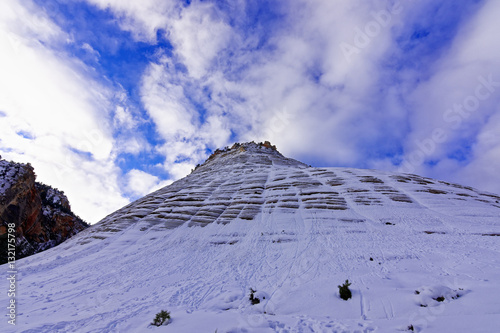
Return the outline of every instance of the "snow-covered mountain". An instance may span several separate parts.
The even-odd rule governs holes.
[[[433,332],[496,332],[500,324],[500,234],[500,196],[467,187],[412,175],[344,168],[314,168],[283,156],[270,144],[245,143],[217,152],[188,176],[117,211],[59,246],[17,262],[17,318],[15,327],[4,321],[0,323],[1,332],[389,332],[400,331]],[[168,325],[159,327],[149,325],[160,310],[170,311],[172,319]],[[351,282],[352,299],[345,301],[340,298],[338,286],[347,279]],[[254,304],[249,300],[250,288],[261,302]],[[1,292],[0,304],[8,304],[7,293]],[[1,290],[8,290],[6,278],[1,280]]]

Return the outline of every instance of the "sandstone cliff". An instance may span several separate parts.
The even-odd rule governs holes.
[[[7,225],[14,223],[16,232],[16,259],[22,258],[47,249],[57,245],[73,235],[88,227],[88,224],[72,213],[68,200],[64,193],[49,186],[36,182],[36,176],[30,164],[23,164],[5,161],[0,159],[0,264],[7,262]]]

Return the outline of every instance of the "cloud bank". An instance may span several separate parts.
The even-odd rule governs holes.
[[[185,175],[214,149],[237,141],[270,140],[285,154],[316,166],[347,166],[409,172],[474,186],[500,194],[500,178],[493,168],[500,162],[500,121],[498,109],[500,97],[500,48],[495,36],[499,26],[500,5],[495,1],[411,1],[381,0],[369,2],[359,0],[313,1],[177,1],[87,0],[78,6],[86,6],[88,25],[72,23],[71,1],[20,4],[12,1],[2,9],[2,49],[9,47],[9,52],[2,54],[1,65],[6,74],[1,84],[9,93],[2,95],[0,124],[6,129],[0,140],[2,154],[13,159],[31,161],[46,181],[75,192],[69,198],[83,207],[76,212],[93,210],[96,216]],[[55,182],[54,165],[64,165],[77,175]],[[27,25],[13,24],[15,16],[26,18]],[[104,31],[97,38],[95,28]]]
[[[32,163],[38,176],[38,180],[62,189],[68,196],[75,212],[93,222],[129,201],[121,195],[117,182],[119,171],[114,162],[114,141],[109,124],[110,100],[114,92],[92,79],[79,60],[57,52],[69,42],[70,37],[55,25],[32,4],[25,6],[19,2],[0,3],[0,47],[2,51],[0,55],[0,109],[2,113],[0,120],[0,145],[3,158]],[[23,22],[17,19],[23,17]]]

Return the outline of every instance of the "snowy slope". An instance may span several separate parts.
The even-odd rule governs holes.
[[[0,327],[1,332],[216,332],[383,332],[406,331],[411,324],[417,332],[497,332],[500,322],[500,196],[457,185],[411,175],[402,175],[379,171],[338,168],[314,168],[284,157],[274,149],[253,144],[245,144],[214,156],[187,177],[125,207],[57,247],[18,262],[18,322],[15,328],[2,321]],[[147,326],[160,310],[170,310],[172,317],[170,325],[159,327]],[[337,286],[347,279],[351,282],[352,299],[345,301],[339,298]],[[249,288],[253,288],[262,302],[252,306],[249,300]],[[6,293],[1,292],[0,303],[7,304]],[[6,280],[1,278],[1,290],[7,290]]]

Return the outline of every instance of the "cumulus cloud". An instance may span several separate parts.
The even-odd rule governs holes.
[[[172,21],[170,31],[171,40],[175,47],[180,59],[186,66],[191,77],[198,79],[204,76],[209,69],[212,61],[231,39],[232,30],[228,24],[218,18],[215,12],[214,5],[210,3],[201,3],[188,7],[182,11],[179,19]]]
[[[143,1],[127,0],[86,0],[90,3],[102,9],[108,9],[113,11],[122,29],[131,32],[136,39],[155,43],[157,35],[157,29],[165,27],[171,17],[178,14],[180,7],[181,7],[177,1],[141,0]]]
[[[126,176],[127,182],[127,190],[137,197],[141,197],[165,186],[169,185],[173,181],[161,181],[158,177],[137,169],[133,169],[128,172]]]
[[[183,86],[172,82],[174,78],[171,74],[173,65],[168,62],[161,64],[151,64],[143,78],[142,89],[142,101],[147,111],[154,121],[160,134],[167,139],[172,139],[178,137],[190,137],[194,135],[196,127],[195,123],[197,114],[185,95]]]
[[[75,212],[90,222],[94,222],[128,202],[120,193],[117,181],[120,170],[113,164],[114,144],[108,121],[108,107],[112,92],[105,87],[86,76],[85,69],[79,61],[55,51],[72,38],[62,31],[38,8],[31,2],[8,1],[0,3],[0,73],[0,108],[6,116],[0,118],[0,149],[4,158],[32,163],[40,181],[59,188],[67,194]]]
[[[445,143],[440,143],[418,163],[410,163],[413,172],[459,181],[470,163],[478,170],[482,154],[481,145],[472,145],[461,161],[449,158],[467,142],[475,142],[489,122],[497,101],[493,94],[459,130],[448,130],[443,114],[456,103],[462,103],[477,88],[479,77],[487,78],[498,66],[498,43],[494,42],[498,5],[493,0],[476,3],[461,1],[436,3],[432,1],[310,1],[278,2],[265,9],[278,18],[273,22],[259,17],[248,18],[259,4],[242,1],[232,7],[213,2],[193,1],[188,5],[152,0],[139,9],[130,1],[90,0],[114,11],[123,22],[136,22],[125,27],[134,30],[137,37],[147,35],[154,39],[154,32],[161,31],[173,44],[173,56],[160,56],[144,73],[141,90],[143,104],[166,142],[159,150],[166,156],[165,167],[178,177],[205,156],[204,149],[228,144],[233,140],[272,140],[286,154],[318,164],[370,167],[399,170],[424,143],[442,128],[448,137]]]
[[[500,100],[500,50],[493,31],[498,27],[497,18],[500,13],[500,5],[494,1],[487,1],[458,31],[450,47],[432,66],[429,78],[424,82],[418,84],[408,97],[414,107],[411,119],[412,130],[406,137],[406,161],[410,163],[409,171],[480,187],[495,192],[499,192],[500,177],[491,172],[491,165],[498,161],[494,153],[499,151],[500,143],[492,134],[498,127],[498,107]],[[443,132],[443,138],[435,141],[433,134],[437,130]],[[424,163],[432,160],[432,164]]]
[[[134,120],[133,116],[129,110],[122,106],[118,105],[115,110],[114,122],[115,122],[114,126],[116,127],[120,127],[126,129],[130,129],[134,128],[137,124],[137,120]]]

